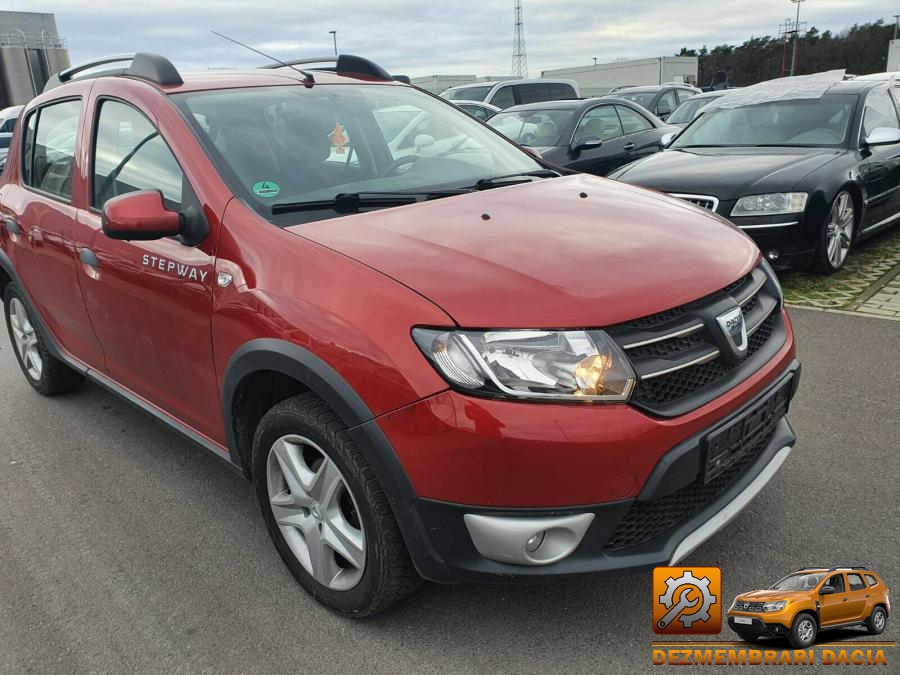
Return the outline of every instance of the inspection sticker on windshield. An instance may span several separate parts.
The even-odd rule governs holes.
[[[280,192],[280,187],[278,184],[271,181],[261,181],[254,184],[252,188],[253,193],[258,197],[269,198],[277,196]]]
[[[345,145],[347,144],[347,140],[344,128],[339,121],[336,121],[333,131],[329,134],[332,144],[335,148],[336,154],[345,154]]]

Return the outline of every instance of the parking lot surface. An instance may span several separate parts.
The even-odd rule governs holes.
[[[636,672],[651,671],[650,574],[594,578],[537,586],[425,586],[392,612],[361,622],[339,619],[317,604],[296,585],[270,545],[250,487],[215,458],[94,385],[55,400],[37,396],[21,376],[4,331],[0,343],[0,673],[166,672]],[[722,566],[726,606],[737,593],[765,586],[801,565],[868,564],[900,593],[900,519],[896,499],[900,475],[900,366],[897,361],[900,322],[794,309],[793,313],[803,371],[801,388],[789,414],[799,438],[796,450],[772,482],[736,521],[689,557],[685,564]],[[896,639],[900,619],[892,615],[882,639]],[[886,651],[891,670],[900,662],[898,649]],[[831,637],[863,635],[855,629]],[[735,638],[726,628],[721,639]]]

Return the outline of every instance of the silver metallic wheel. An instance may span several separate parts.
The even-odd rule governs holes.
[[[812,621],[808,619],[803,619],[798,626],[798,635],[803,644],[809,644],[812,640],[814,636],[814,627]]]
[[[306,571],[319,583],[332,590],[345,591],[357,585],[363,575],[366,561],[365,536],[356,501],[339,469],[318,445],[303,436],[289,435],[278,439],[270,449],[267,461],[267,483],[269,500],[274,518],[291,551]]]
[[[878,611],[873,618],[874,627],[879,633],[883,630],[885,626],[885,615],[883,611]]]
[[[855,223],[855,212],[852,198],[848,192],[841,192],[837,196],[830,212],[828,221],[826,225],[826,255],[833,269],[839,269],[843,264],[847,256],[852,240]]]
[[[37,336],[24,304],[18,298],[14,298],[10,301],[9,316],[10,324],[12,331],[14,344],[24,368],[30,377],[35,380],[40,380],[43,370],[43,360],[40,354]]]

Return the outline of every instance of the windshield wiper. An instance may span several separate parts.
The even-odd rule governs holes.
[[[417,192],[362,192],[340,193],[329,199],[277,203],[271,206],[272,215],[309,211],[326,210],[333,210],[339,213],[355,213],[364,208],[387,208],[406,205],[433,199],[469,193],[473,190],[469,188],[436,190]]]
[[[561,177],[560,173],[550,169],[540,169],[535,171],[525,172],[520,172],[493,177],[480,179],[474,184],[473,188],[479,190],[488,189],[501,186],[527,182],[531,182],[530,178],[544,178]]]

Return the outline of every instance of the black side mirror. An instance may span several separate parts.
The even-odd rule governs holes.
[[[602,146],[602,141],[600,138],[593,136],[587,136],[578,141],[574,141],[570,147],[570,153],[574,155],[579,153],[584,150],[596,148]]]
[[[819,594],[822,595],[830,595],[835,593],[835,589],[834,587],[829,585],[825,585],[820,589]]]
[[[671,113],[673,109],[666,107],[657,107],[657,116],[661,119],[665,120]]]

